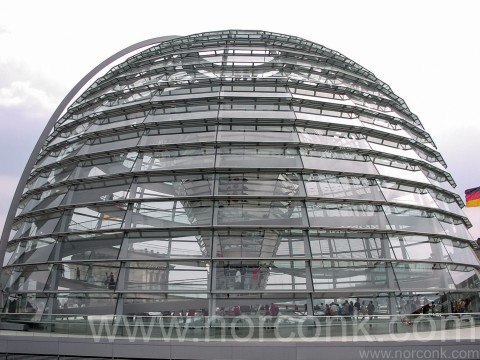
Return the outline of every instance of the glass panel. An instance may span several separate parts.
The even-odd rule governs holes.
[[[403,179],[411,181],[415,181],[423,183],[428,184],[430,183],[426,177],[423,172],[418,169],[410,169],[395,167],[391,165],[383,165],[376,162],[375,165],[380,175],[388,176],[389,177]]]
[[[298,143],[298,136],[294,131],[293,126],[277,125],[266,126],[252,124],[254,125],[229,124],[231,125],[220,125],[217,140],[227,142],[242,142],[246,143],[251,142],[265,142]],[[240,118],[238,122],[241,122]]]
[[[29,180],[26,186],[26,189],[30,190],[38,188],[46,184],[57,184],[65,180],[70,176],[72,171],[76,169],[77,163],[71,164],[66,164],[62,167],[51,170],[49,170],[42,172],[34,178]]]
[[[346,176],[341,176],[330,174],[313,173],[303,175],[307,196],[339,198],[349,198],[371,200],[384,200],[383,196],[378,187],[375,180],[362,177]]]
[[[60,260],[63,261],[101,260],[109,259],[116,260],[122,243],[123,236],[123,232],[117,232],[113,233],[97,233],[65,236],[57,244],[58,249],[51,255],[51,260],[56,261]]]
[[[444,264],[436,263],[393,263],[392,265],[401,290],[407,291],[410,290],[430,290],[437,293],[439,289],[453,289],[455,288],[452,280]]]
[[[56,294],[56,298],[54,304],[54,313],[62,315],[65,314],[75,315],[74,314],[110,315],[114,314],[117,302],[117,294],[113,293],[99,293],[83,292],[81,293],[60,293]]]
[[[56,149],[51,152],[45,157],[37,162],[36,166],[41,167],[58,162],[69,157],[76,155],[79,149],[83,147],[84,141],[79,142],[71,143],[62,148]]]
[[[439,239],[432,239],[425,236],[390,236],[390,242],[396,258],[406,260],[423,260],[446,261],[450,261],[448,254],[446,259]]]
[[[30,293],[32,294],[15,294],[10,296],[4,311],[7,314],[3,314],[6,319],[11,319],[15,321],[25,321],[38,322],[40,321],[45,310],[48,298],[46,294]]]
[[[211,238],[212,236],[210,231],[187,231],[167,231],[149,232],[145,231],[139,232],[130,232],[128,238],[128,243],[127,258],[141,260],[158,260],[167,258],[204,257],[210,257]]]
[[[305,256],[304,236],[300,230],[272,230],[242,231],[227,230],[218,232],[215,239],[216,243],[216,257],[222,258],[233,257],[255,257],[268,258],[280,256],[297,257],[301,257]]]
[[[119,204],[106,206],[92,206],[77,208],[73,209],[70,215],[65,215],[67,218],[67,222],[66,231],[82,231],[97,230],[115,228],[121,228],[126,211],[127,204]]]
[[[70,140],[70,141],[75,138],[78,138],[78,135],[82,134],[88,131],[91,125],[91,122],[87,121],[86,121],[72,127],[70,126],[65,129],[65,128],[57,135],[54,141],[52,141],[52,144],[58,143],[66,140]]]
[[[303,127],[297,127],[298,134],[301,142],[315,144],[349,148],[371,149],[369,145],[362,134],[347,132],[323,129]]]
[[[463,221],[457,218],[455,218],[439,213],[435,213],[436,216],[440,222],[441,226],[444,230],[447,235],[469,240],[473,240],[465,225]]]
[[[468,243],[454,240],[446,239],[442,239],[442,242],[448,254],[453,262],[464,263],[473,265],[477,266],[479,265],[479,261],[472,248]]]
[[[464,289],[480,290],[480,280],[478,272],[475,268],[469,266],[457,265],[448,265],[448,269],[455,285],[457,289],[466,290]]]
[[[349,126],[354,126],[363,127],[362,122],[357,118],[344,118],[332,116],[322,115],[311,114],[299,112],[296,112],[296,116],[298,120],[304,120],[322,123],[325,124],[341,124]]]
[[[12,258],[17,249],[18,243],[11,241],[7,243],[5,255],[3,261],[3,267],[4,267],[14,261]],[[4,271],[0,270],[0,287],[1,285],[3,289],[4,287],[5,282],[4,279]]]
[[[48,278],[50,274],[51,265],[32,265],[28,266],[20,267],[15,267],[12,272],[9,279],[6,287],[10,289],[10,291],[43,291]]]
[[[304,191],[300,181],[299,175],[295,173],[235,173],[231,174],[218,174],[218,195],[236,195],[259,196],[304,196]]]
[[[161,128],[148,130],[146,134],[139,143],[139,146],[147,146],[158,145],[194,143],[214,142],[216,137],[216,126],[212,125],[209,126],[205,125],[200,126],[188,126],[176,128]]]
[[[280,148],[248,147],[230,146],[232,147],[223,147],[218,149],[216,164],[217,167],[230,168],[240,167],[253,168],[279,167],[284,168],[301,168],[302,164],[297,149]]]
[[[321,231],[309,230],[309,238],[312,255],[313,257],[340,258],[392,258],[391,250],[386,237],[379,234],[371,234],[351,233],[327,231]]]
[[[348,290],[352,292],[370,289],[384,289],[399,290],[389,264],[378,261],[312,261],[312,274],[314,290],[330,290],[339,289]]]
[[[187,319],[186,315],[195,316],[196,313],[203,315],[206,308],[208,310],[208,301],[205,294],[194,294],[176,293],[175,296],[165,296],[165,294],[156,294],[152,293],[146,294],[136,292],[123,295],[124,299],[123,314],[140,316],[149,315],[157,315],[160,313],[165,316],[180,316],[175,319],[180,324],[185,324]]]
[[[370,162],[366,156],[353,153],[337,153],[327,150],[311,150],[302,148],[300,151],[302,156],[302,160],[305,168],[310,169],[328,170],[329,171],[369,174],[376,174],[378,173],[374,165]]]
[[[439,177],[434,175],[430,177],[427,171],[424,171],[425,174],[427,174],[428,179],[431,184],[440,188],[450,193],[455,193],[456,191],[451,184],[447,181],[446,177],[440,178]]]
[[[87,133],[105,130],[113,128],[117,128],[125,126],[129,126],[143,122],[148,112],[141,111],[130,114],[121,114],[105,118],[95,119],[92,126],[86,131]]]
[[[196,120],[213,119],[217,119],[218,114],[218,110],[211,111],[201,111],[188,113],[188,112],[183,113],[171,114],[164,114],[160,113],[156,114],[149,114],[145,120],[145,123],[150,123],[154,122],[156,123],[177,122],[183,120]]]
[[[184,200],[182,201],[144,202],[134,204],[131,227],[137,228],[144,227],[153,227],[162,228],[175,226],[196,225],[211,225],[212,221],[212,201],[192,201]]]
[[[56,226],[60,218],[61,214],[57,213],[58,214],[50,214],[38,216],[33,218],[27,218],[18,223],[13,225],[13,230],[17,230],[13,238],[17,239],[21,237],[26,237],[44,235],[54,232]]]
[[[103,136],[97,136],[92,139],[87,140],[85,144],[82,148],[78,153],[79,155],[90,154],[98,152],[108,151],[120,149],[125,149],[136,146],[138,143],[140,138],[143,134],[143,129],[142,131],[138,131],[126,133],[117,133],[113,135]]]
[[[298,138],[296,134],[292,132],[291,133],[283,132],[276,132],[268,131],[270,132],[254,131],[228,131],[224,130],[219,132],[217,139],[218,141],[229,142],[241,142],[245,143],[254,142],[268,142],[293,143],[298,143]]]
[[[36,239],[24,241],[19,242],[17,247],[10,260],[9,265],[15,264],[32,263],[39,263],[48,261],[49,256],[55,244],[55,239],[51,238],[39,238],[41,239]]]
[[[272,290],[306,290],[306,278],[305,261],[275,261],[269,264],[271,265],[267,270],[267,280],[265,286],[265,291]]]
[[[306,294],[298,293],[276,293],[250,294],[245,294],[239,293],[233,298],[226,297],[224,294],[215,295],[216,315],[225,319],[228,325],[232,318],[236,316],[249,317],[254,324],[258,322],[270,323],[275,321],[274,316],[281,315],[282,326],[297,325],[296,319],[300,316],[306,316],[305,306],[308,301]]]
[[[276,111],[262,110],[241,110],[220,110],[218,113],[218,118],[223,119],[270,119],[295,120],[295,113],[292,111],[286,111],[280,110]],[[289,105],[280,105],[286,109]]]
[[[60,204],[67,191],[67,186],[58,188],[47,190],[41,193],[32,195],[20,203],[19,208],[22,208],[21,214],[28,213],[26,212],[56,207]]]
[[[134,262],[127,263],[126,272],[126,289],[139,291],[144,290],[171,291],[169,292],[182,291],[207,291],[209,269],[206,261],[189,261],[191,262],[178,261]]]
[[[387,220],[380,206],[363,204],[357,204],[359,205],[338,203],[334,204],[330,203],[310,202],[306,202],[307,211],[311,227],[312,226],[343,227],[363,228],[366,229],[383,229],[387,228]]]
[[[134,152],[130,152],[128,153],[118,154],[107,157],[88,160],[79,163],[77,169],[71,177],[73,179],[78,179],[88,177],[93,177],[112,174],[130,172],[137,157],[138,153]]]
[[[384,210],[391,228],[395,230],[404,230],[422,232],[437,234],[443,234],[443,230],[434,214],[428,211],[409,208],[405,208],[385,205],[383,207]]]
[[[372,150],[380,152],[397,156],[406,157],[416,160],[421,160],[421,159],[413,149],[409,146],[403,145],[404,146],[398,148],[375,143],[370,140],[370,137],[367,137],[367,141],[368,139]],[[389,141],[384,139],[383,141]],[[374,139],[377,140],[382,140],[380,139]]]
[[[439,208],[452,213],[462,216],[464,216],[464,214],[456,200],[454,196],[444,193],[429,189],[429,192],[435,201]]]
[[[438,208],[435,202],[429,193],[425,188],[412,186],[384,180],[385,181],[380,181],[380,184],[382,192],[388,202],[393,202],[434,208]]]
[[[216,289],[233,291],[238,290],[260,290],[264,291],[273,290],[306,290],[306,282],[305,261],[282,261],[280,260],[268,262],[262,261],[232,261],[223,261],[216,263],[215,269]]]
[[[77,291],[84,290],[95,290],[99,291],[108,290],[115,290],[119,271],[119,262],[109,262],[105,263],[95,262],[93,263],[65,263],[56,265],[56,270],[49,279],[46,289],[51,290]]]
[[[213,167],[215,159],[215,149],[204,147],[202,148],[193,148],[174,150],[167,150],[156,152],[142,154],[138,161],[140,164],[139,166],[141,171],[148,171],[164,169],[203,168]]]
[[[446,309],[446,296],[443,292],[441,293],[433,291],[432,292],[422,291],[412,291],[407,294],[400,293],[398,297],[398,312],[401,314],[430,314],[448,312]]]
[[[351,319],[352,314],[359,322],[368,317],[368,308],[371,303],[373,306],[373,313],[376,315],[384,315],[397,314],[397,310],[399,306],[400,300],[395,293],[391,292],[382,293],[378,292],[373,293],[369,291],[353,294],[347,290],[338,289],[337,291],[329,291],[326,293],[314,293],[314,315],[338,316],[343,317],[347,320]],[[333,319],[327,321],[335,321]]]
[[[238,224],[245,225],[297,225],[299,226],[306,225],[302,203],[298,201],[266,201],[244,200],[219,200],[216,205],[216,219],[218,225]]]
[[[80,203],[95,202],[117,200],[122,200],[126,198],[128,193],[132,179],[127,179],[124,178],[120,179],[116,179],[104,180],[92,183],[83,183],[73,186],[68,194],[63,201],[63,205],[77,204]]]
[[[177,196],[205,196],[212,195],[213,191],[213,174],[195,174],[191,175],[187,174],[180,174],[178,175],[165,175],[163,176],[149,175],[137,178],[137,186],[135,192],[130,194],[130,197],[141,198],[165,198]]]
[[[441,297],[442,312],[456,313],[460,313],[471,312],[478,313],[480,310],[480,304],[478,300],[478,292],[472,292],[468,289],[464,292],[458,292],[454,293],[450,292],[445,295]]]

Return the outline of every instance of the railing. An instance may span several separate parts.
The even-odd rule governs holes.
[[[383,335],[387,335],[394,339],[405,340],[407,335],[410,339],[427,340],[435,333],[444,335],[446,340],[459,339],[467,335],[474,336],[480,325],[480,313],[453,313],[409,315],[322,316],[293,316],[289,315],[267,316],[252,316],[248,315],[230,316],[138,316],[134,315],[124,316],[101,316],[70,314],[46,314],[41,321],[32,321],[32,314],[14,313],[16,314],[3,314],[0,318],[4,325],[15,323],[28,325],[28,335],[50,336],[54,334],[73,336],[88,336],[97,339],[107,339],[111,341],[117,338],[124,338],[147,341],[151,339],[176,340],[220,340],[225,341],[274,340],[287,341],[294,340],[348,339],[374,340]]]

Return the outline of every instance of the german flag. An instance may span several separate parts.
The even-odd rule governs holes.
[[[480,186],[476,188],[468,189],[465,191],[466,201],[466,207],[476,207],[480,206]]]

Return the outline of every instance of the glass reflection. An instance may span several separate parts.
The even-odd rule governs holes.
[[[177,196],[205,196],[212,195],[213,191],[213,174],[194,174],[164,175],[160,176],[151,174],[137,178],[135,190],[129,195],[138,199],[155,198],[167,198]]]
[[[434,214],[434,213],[428,211],[410,208],[405,208],[394,206],[390,206],[384,205],[383,207],[389,223],[392,229],[417,231],[420,232],[442,234],[443,230]]]
[[[215,149],[205,147],[203,148],[195,148],[175,150],[166,150],[155,152],[142,154],[141,159],[139,159],[139,167],[141,171],[150,171],[164,169],[175,169],[205,167],[213,167],[215,156]]]
[[[293,257],[300,257],[305,256],[305,240],[302,231],[298,230],[225,230],[223,231],[217,231],[215,237],[216,247],[215,256],[219,258],[233,258],[237,257],[246,258],[256,257],[261,258],[266,258],[286,256]]]
[[[305,224],[305,217],[303,207],[301,202],[288,200],[284,201],[246,200],[218,200],[216,207],[216,216],[217,224],[222,225],[232,224],[255,225],[300,225]]]
[[[67,218],[68,216],[66,230],[69,231],[84,231],[105,229],[114,228],[121,228],[128,204],[119,203],[114,205],[79,207],[72,210],[70,215],[66,215]]]
[[[475,266],[479,266],[479,260],[475,254],[470,244],[464,241],[460,241],[448,239],[441,239],[442,242],[450,259],[454,262],[470,264]]]
[[[461,290],[469,289],[478,291],[480,288],[480,278],[478,272],[475,268],[467,266],[461,265],[455,265],[451,264],[453,265],[448,265],[448,270],[450,274],[457,289],[463,289]]]
[[[381,229],[387,228],[387,220],[381,207],[376,205],[358,204],[330,203],[310,202],[306,202],[307,211],[310,223],[311,226],[343,227]]]
[[[58,241],[56,245],[56,251],[52,253],[51,260],[58,261],[77,261],[100,260],[116,260],[118,257],[124,234],[121,232],[108,233],[87,233],[62,237]]]
[[[445,265],[440,263],[392,263],[395,275],[401,290],[408,291],[408,290],[435,291],[442,289],[454,289],[455,287],[451,277]]]
[[[6,287],[12,290],[25,292],[30,291],[43,291],[46,283],[50,274],[51,265],[43,264],[38,265],[32,265],[20,267],[11,268],[11,273],[8,281]]]
[[[129,172],[131,171],[138,154],[135,152],[130,152],[128,153],[118,154],[107,157],[88,160],[80,162],[71,177],[73,179],[78,179],[90,177],[95,177],[119,173]]]
[[[313,173],[303,175],[306,191],[309,196],[316,196],[336,198],[350,198],[370,200],[384,200],[383,196],[374,180],[363,177],[345,176],[340,176],[332,174]]]
[[[224,168],[233,168],[237,167],[256,168],[274,167],[287,168],[301,168],[302,164],[297,149],[276,147],[260,147],[246,146],[244,147],[234,146],[222,147],[218,149],[216,160],[216,166]]]
[[[150,202],[135,203],[133,209],[131,228],[138,228],[145,227],[166,228],[174,226],[197,225],[210,225],[212,222],[212,202],[207,200],[203,201],[194,200],[194,201],[185,200],[181,201],[178,200],[174,201]]]
[[[230,260],[216,263],[215,271],[216,289],[218,290],[236,292],[234,291],[257,290],[267,291],[270,290],[302,290],[306,289],[306,274],[304,261],[287,261],[277,260],[269,262],[261,261],[238,261]]]
[[[20,214],[43,209],[52,208],[58,206],[64,197],[68,189],[67,187],[62,187],[58,188],[50,189],[40,193],[34,194],[30,196],[26,199],[21,202],[19,206],[22,210]]]
[[[304,190],[299,177],[298,173],[291,173],[285,172],[283,173],[240,173],[218,174],[217,177],[218,184],[217,191],[218,195],[231,195],[254,196],[300,196],[304,195]]]
[[[54,233],[55,231],[61,215],[60,213],[51,213],[49,214],[36,216],[31,218],[27,218],[17,223],[12,226],[12,230],[15,231],[12,238],[16,239],[24,237],[30,237],[44,235]]]
[[[158,260],[167,258],[204,257],[210,256],[211,240],[212,236],[210,231],[189,231],[183,230],[181,231],[154,231],[130,232],[128,237],[127,248],[128,246],[127,255],[128,259],[145,260]]]
[[[384,289],[399,290],[389,263],[379,261],[312,261],[312,275],[314,290],[327,290],[342,289],[352,291],[361,291],[367,289]]]
[[[125,271],[126,275],[126,289],[131,290],[148,290],[176,292],[177,291],[207,291],[208,277],[209,270],[205,261],[192,261],[188,262],[182,261],[164,261],[148,262],[132,261],[127,264]]]
[[[33,240],[20,241],[17,246],[9,261],[9,265],[15,264],[45,262],[47,261],[52,250],[55,244],[55,239],[50,237],[46,237],[48,238],[32,239]]]
[[[444,253],[441,243],[438,239],[435,239],[424,236],[417,236],[413,235],[411,236],[391,236],[389,237],[392,248],[396,258],[406,260],[412,259],[413,260],[423,260],[446,261],[451,261]]]
[[[113,179],[84,183],[72,186],[68,194],[63,201],[61,205],[66,205],[91,202],[103,202],[115,200],[122,200],[126,198],[132,181],[133,179],[123,178],[121,179]]]
[[[83,262],[79,263],[71,262],[56,264],[51,276],[46,286],[47,290],[79,291],[83,290],[110,291],[117,289],[117,284],[119,272],[119,262],[92,262],[94,263]]]
[[[312,256],[319,258],[323,257],[328,258],[392,258],[391,250],[385,235],[379,234],[364,234],[340,232],[313,230],[309,230],[309,239]]]
[[[465,224],[462,219],[452,217],[441,213],[437,213],[435,214],[439,221],[444,231],[447,235],[469,240],[473,240]]]

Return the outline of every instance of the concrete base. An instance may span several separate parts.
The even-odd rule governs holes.
[[[324,359],[414,359],[418,358],[431,359],[476,359],[480,358],[480,344],[477,332],[447,332],[432,334],[436,336],[428,340],[404,340],[389,336],[381,338],[336,338],[301,341],[257,341],[251,340],[247,342],[235,341],[166,341],[158,339],[152,339],[147,342],[133,341],[123,338],[109,340],[105,338],[95,339],[80,336],[76,337],[56,334],[49,335],[44,333],[24,333],[9,331],[0,331],[0,354],[30,354],[36,359],[41,359],[41,355],[91,357],[111,359],[154,359],[237,360],[243,359],[254,360],[301,360]]]
[[[0,330],[4,330],[21,331],[25,331],[29,328],[28,327],[26,324],[14,323],[4,322],[0,322]]]

